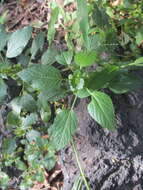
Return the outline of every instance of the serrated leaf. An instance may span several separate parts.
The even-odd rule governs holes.
[[[87,67],[93,65],[97,59],[97,57],[96,52],[92,51],[88,52],[80,52],[75,55],[74,59],[76,64],[80,66],[81,67]]]
[[[54,123],[51,127],[51,131],[50,129],[52,143],[54,144],[56,149],[59,150],[63,148],[71,141],[72,137],[74,134],[77,127],[77,119],[75,114],[74,111],[66,110],[62,110],[56,117]]]
[[[115,117],[113,104],[111,98],[106,94],[102,92],[101,92],[96,91],[91,93],[91,97],[92,99],[88,106],[88,111],[92,118],[99,124],[104,128],[106,128],[110,130],[114,130],[115,128]]]
[[[23,49],[25,48],[29,41],[31,37],[32,32],[32,28],[28,26],[29,27],[25,27],[22,29],[20,29],[16,31],[13,33],[12,34],[9,39],[8,41],[8,45],[7,45],[8,47],[6,55],[9,58],[17,57],[17,56],[22,53]]]
[[[58,89],[60,87],[61,81],[62,80],[60,72],[55,68],[51,66],[45,65],[34,65],[18,73],[18,76],[24,81],[29,84],[35,89],[41,90]]]
[[[59,12],[59,8],[57,7],[55,7],[52,11],[51,15],[51,19],[48,27],[48,33],[47,38],[49,42],[49,44],[50,46],[53,40],[55,35],[55,30],[56,32],[55,27],[55,25],[58,19]]]
[[[80,30],[82,33],[83,38],[85,42],[85,44],[88,50],[89,46],[88,32],[89,28],[88,15],[87,1],[85,0],[77,0],[77,17],[79,21]]]
[[[39,51],[37,50],[42,50],[44,43],[44,33],[42,32],[40,32],[35,38],[33,41],[31,49],[31,55],[32,53],[31,58],[33,59],[37,53]]]

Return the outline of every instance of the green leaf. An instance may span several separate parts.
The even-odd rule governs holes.
[[[22,161],[20,160],[16,160],[16,165],[19,170],[21,170],[25,171],[27,168],[26,164]]]
[[[6,33],[3,25],[0,25],[0,50],[1,52],[6,45],[7,41],[9,37],[10,36]]]
[[[135,37],[136,38],[136,42],[138,46],[139,45],[143,42],[143,27],[141,27],[138,31]]]
[[[37,108],[36,103],[36,102],[33,97],[29,94],[26,94],[20,97],[18,97],[12,100],[10,104],[11,104],[13,111],[15,111],[15,113],[20,114],[20,113],[22,109],[29,112],[33,112],[36,111]]]
[[[7,189],[8,188],[8,184],[10,180],[9,176],[5,173],[1,171],[0,172],[0,187],[3,189]]]
[[[55,167],[56,161],[56,157],[54,152],[50,152],[46,154],[43,160],[43,164],[48,171],[51,171],[49,170],[53,169],[54,165]]]
[[[30,113],[32,114],[28,115],[24,118],[22,118],[22,128],[26,128],[34,124],[38,121],[38,117],[36,113]]]
[[[93,21],[94,19],[96,24],[99,28],[104,29],[105,29],[109,27],[110,25],[109,24],[109,20],[108,22],[109,18],[104,9],[103,8],[99,8],[96,4],[94,4],[94,9],[92,17],[93,15]]]
[[[79,90],[75,93],[77,97],[82,98],[84,98],[90,96],[90,95],[87,90],[88,89],[84,88],[80,90]]]
[[[56,117],[53,125],[52,125],[50,130],[52,143],[54,144],[56,149],[59,150],[63,148],[71,141],[72,137],[72,134],[73,136],[77,127],[77,120],[76,116],[74,112],[70,110],[64,110],[60,112]]]
[[[44,182],[45,178],[44,172],[40,171],[41,172],[37,172],[34,177],[36,181],[41,182],[41,183]]]
[[[30,56],[28,56],[21,54],[18,58],[18,64],[19,64],[25,67],[26,66],[29,64],[30,60]]]
[[[40,32],[33,41],[31,49],[31,55],[32,53],[31,58],[34,59],[36,54],[37,54],[38,50],[41,50],[41,52],[44,44],[44,33],[42,32]]]
[[[7,94],[7,86],[4,82],[2,78],[0,78],[0,104],[2,104]]]
[[[34,65],[18,73],[18,76],[24,81],[29,84],[35,89],[42,90],[58,89],[60,86],[62,78],[61,77],[59,70],[51,66],[45,65]]]
[[[140,57],[133,62],[134,63],[130,63],[126,66],[143,66],[143,57]]]
[[[74,59],[76,64],[80,66],[81,67],[87,67],[93,65],[97,59],[97,57],[96,52],[92,51],[88,52],[80,52],[75,55]]]
[[[88,78],[86,79],[85,80],[85,86],[89,89],[96,90],[106,87],[109,82],[115,77],[116,77],[117,73],[118,73],[119,67],[115,66],[108,66],[106,67],[102,70],[101,71],[97,71],[90,73]]]
[[[139,58],[134,61],[134,65],[137,66],[143,66],[143,57],[141,57]]]
[[[56,60],[59,64],[66,65],[70,65],[73,57],[73,52],[71,51],[66,51],[68,52],[64,52],[60,55],[58,55],[56,56]]]
[[[7,154],[12,154],[15,150],[17,146],[16,142],[14,138],[8,138],[4,139],[2,147],[4,153]]]
[[[41,107],[45,110],[43,111],[47,111],[48,107],[49,109],[49,103],[47,102],[54,102],[59,100],[63,98],[67,95],[65,90],[60,88],[61,89],[54,89],[41,92],[38,96],[38,105],[41,109]]]
[[[115,128],[115,118],[114,109],[111,98],[106,94],[102,92],[95,91],[95,92],[91,93],[90,92],[92,99],[88,106],[88,111],[92,118],[99,124],[104,128],[106,128],[110,130],[114,130]]]
[[[119,75],[112,81],[111,82],[109,86],[109,89],[115,93],[120,94],[122,94],[130,91],[135,90],[138,88],[140,88],[143,84],[143,80],[142,80],[138,77],[130,73],[122,73]]]
[[[59,8],[57,7],[53,9],[51,15],[51,19],[48,27],[48,31],[47,38],[49,42],[49,44],[50,46],[54,38],[56,30],[55,29],[55,25],[58,19],[59,12]]]
[[[25,48],[29,41],[31,37],[32,32],[32,28],[30,27],[25,27],[22,29],[20,29],[16,31],[13,33],[12,34],[9,39],[8,41],[8,45],[7,45],[8,47],[6,55],[8,58],[12,58],[17,56],[22,53],[23,49]]]
[[[35,130],[33,130],[29,131],[26,135],[26,139],[27,138],[29,142],[36,141],[37,138],[41,136],[40,132],[39,132]]]
[[[80,30],[82,33],[83,38],[85,43],[85,45],[87,48],[87,49],[89,48],[89,44],[87,43],[89,43],[88,34],[89,28],[88,15],[88,11],[87,4],[86,0],[77,0],[77,17],[79,21]]]
[[[21,124],[21,123],[20,119],[18,115],[12,111],[8,113],[7,118],[7,125],[18,126]]]
[[[58,53],[55,47],[52,47],[48,48],[48,50],[42,55],[41,62],[42,64],[49,65],[54,64],[52,63],[56,62],[56,57]]]

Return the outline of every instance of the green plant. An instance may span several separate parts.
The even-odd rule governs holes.
[[[92,2],[94,1],[77,0],[77,10],[71,13],[66,13],[62,7],[58,7],[55,3],[51,3],[52,11],[52,16],[49,25],[48,34],[44,31],[40,33],[32,40],[32,27],[28,26],[12,33],[7,33],[3,25],[0,26],[0,101],[1,105],[5,104],[11,109],[6,118],[6,129],[7,133],[3,140],[2,150],[0,158],[1,163],[0,183],[2,188],[6,190],[9,177],[5,172],[7,167],[12,165],[20,170],[23,179],[20,185],[20,189],[26,189],[32,185],[34,180],[41,182],[45,180],[44,170],[50,170],[54,167],[56,160],[56,152],[64,147],[71,142],[77,127],[77,119],[74,108],[77,98],[89,98],[90,102],[87,107],[88,112],[95,121],[104,128],[111,130],[116,130],[116,124],[114,107],[111,98],[105,91],[105,88],[115,93],[125,93],[134,89],[142,84],[141,80],[131,72],[135,68],[143,67],[142,48],[142,28],[139,23],[143,17],[141,6],[141,2],[135,3],[125,0],[124,3],[116,8],[111,6],[107,0]],[[55,48],[53,41],[56,37],[55,23],[66,31],[65,40],[67,47],[67,51],[61,51]],[[14,95],[9,92],[8,96],[9,87],[8,82],[11,79],[17,82],[17,86],[21,90]],[[62,100],[69,95],[73,95],[73,101],[71,106],[62,103]],[[49,44],[48,48],[43,54],[45,35]],[[53,109],[51,109],[54,104],[56,115],[53,123]],[[75,25],[66,25],[71,19]],[[82,170],[81,171],[85,184],[86,182]],[[62,16],[63,21],[58,22]],[[45,134],[50,136],[45,138]],[[125,17],[128,12],[128,18]]]

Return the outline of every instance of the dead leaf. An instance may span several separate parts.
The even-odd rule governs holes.
[[[117,1],[111,2],[112,7],[113,6],[117,6],[123,4],[123,0],[115,0]]]

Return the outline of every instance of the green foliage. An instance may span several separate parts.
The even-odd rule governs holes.
[[[6,45],[7,41],[9,37],[9,35],[7,34],[3,25],[0,25],[0,50],[1,52]]]
[[[47,38],[49,42],[49,44],[50,46],[53,40],[54,40],[54,36],[56,31],[55,29],[55,25],[57,21],[59,12],[59,8],[57,7],[56,7],[52,10],[51,19],[49,24]]]
[[[56,156],[56,152],[65,147],[71,142],[77,128],[78,118],[73,110],[77,98],[89,98],[90,102],[87,106],[87,110],[91,116],[100,126],[109,130],[116,130],[116,124],[114,107],[110,95],[111,91],[117,94],[122,94],[139,88],[142,84],[142,80],[131,71],[134,69],[139,69],[143,66],[142,47],[143,38],[142,31],[143,29],[140,24],[143,18],[141,1],[137,2],[124,1],[120,6],[113,6],[107,1],[96,1],[77,0],[77,9],[67,13],[63,7],[51,2],[51,6],[52,12],[48,26],[47,32],[40,31],[33,40],[32,35],[32,27],[28,26],[11,33],[6,32],[4,25],[0,25],[0,102],[1,106],[6,105],[9,110],[5,117],[5,130],[10,133],[10,137],[3,137],[2,150],[0,160],[2,164],[0,164],[0,186],[3,190],[8,188],[9,179],[6,168],[9,166],[13,166],[20,170],[22,179],[20,185],[20,189],[24,190],[28,189],[32,186],[34,181],[43,182],[45,178],[44,172],[53,169],[57,160]],[[57,27],[63,28],[64,34],[61,44],[57,44],[59,37],[57,34]],[[80,189],[82,185],[83,181],[79,178],[73,188]],[[68,105],[67,100],[68,95],[72,95],[74,99],[72,106]],[[72,1],[64,1],[67,4]],[[61,48],[64,43],[64,50]],[[14,86],[12,92],[11,85]],[[108,94],[105,93],[108,88]]]
[[[81,33],[82,31],[82,36],[84,40],[85,44],[85,45],[87,48],[87,49],[89,48],[88,35],[89,29],[88,14],[88,10],[86,0],[77,0],[77,9],[78,7],[77,14],[77,18],[79,23],[80,29]]]
[[[56,57],[58,53],[56,49],[53,47],[52,47],[48,48],[48,50],[42,55],[41,62],[42,64],[49,65],[54,64],[52,63],[56,62]]]
[[[32,29],[31,27],[26,27],[22,29],[20,29],[18,30],[13,33],[12,34],[9,39],[8,41],[7,50],[6,56],[9,58],[12,58],[17,56],[21,54],[23,50],[26,46],[31,37]]]
[[[41,50],[42,51],[44,43],[44,36],[43,32],[40,32],[35,38],[33,41],[31,48],[31,58],[35,58],[36,53],[37,55],[38,50]]]
[[[63,110],[63,111],[59,113],[55,119],[54,123],[51,127],[50,131],[51,135],[51,139],[57,151],[63,148],[71,141],[72,137],[72,134],[73,136],[77,127],[77,119],[75,113],[71,110]]]
[[[114,108],[112,102],[112,101],[108,95],[102,92],[94,91],[96,92],[90,92],[92,100],[91,101],[88,106],[88,111],[92,118],[96,121],[103,127],[108,129],[111,130],[115,129],[115,119]]]
[[[97,59],[97,57],[96,52],[92,51],[90,52],[80,52],[75,55],[75,63],[81,67],[87,67],[93,64],[94,64]]]
[[[2,104],[5,99],[5,98],[7,94],[7,87],[2,78],[0,78],[0,104]]]
[[[0,186],[2,189],[6,189],[8,187],[8,183],[10,179],[9,178],[7,174],[1,171],[0,172]]]
[[[34,65],[18,73],[18,76],[25,82],[31,85],[34,89],[38,90],[53,89],[58,89],[60,86],[62,78],[61,77],[59,70],[58,70],[52,66],[44,65]]]

